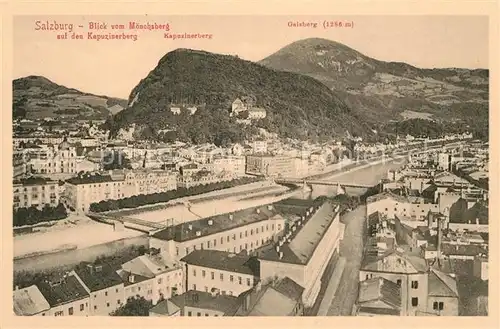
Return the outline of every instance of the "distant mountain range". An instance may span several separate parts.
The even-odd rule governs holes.
[[[420,69],[405,63],[380,61],[369,57],[345,45],[329,40],[317,38],[312,38],[294,42],[262,60],[258,63],[270,68],[307,75],[320,81],[338,94],[355,112],[360,113],[365,120],[376,123],[414,118],[444,120],[467,119],[473,115],[488,119],[489,79],[489,71],[485,69],[477,69],[473,70],[453,68],[447,69]]]
[[[376,137],[385,134],[396,134],[401,121],[405,132],[418,134],[423,130],[433,132],[451,128],[488,132],[489,71],[485,69],[422,69],[403,63],[379,61],[337,42],[324,39],[312,38],[294,42],[257,63],[244,60],[237,57],[187,49],[178,49],[168,53],[160,59],[156,67],[132,89],[128,100],[93,95],[55,84],[44,77],[30,76],[13,81],[13,110],[15,116],[35,117],[60,116],[80,118],[111,118],[106,122],[114,135],[134,125],[135,135],[145,137],[158,136],[158,132],[168,132],[168,138],[196,142],[230,143],[246,138],[260,127],[287,137],[306,139],[353,136]],[[256,106],[266,109],[267,117],[248,126],[237,123],[234,117],[229,117],[232,102],[238,98],[250,100]],[[172,107],[184,108],[195,105],[198,109],[194,115],[173,113]]]
[[[126,107],[127,101],[122,99],[96,95],[82,92],[78,90],[59,85],[42,76],[27,76],[13,81],[13,118],[39,119],[47,117],[55,118],[80,119],[107,119],[110,115],[115,114]]]

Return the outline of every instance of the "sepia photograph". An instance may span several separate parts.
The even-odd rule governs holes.
[[[273,15],[133,15],[66,15],[12,16],[12,157],[13,313],[17,316],[73,317],[81,316],[142,317],[325,317],[488,316],[489,258],[489,213],[490,33],[488,16],[444,15],[397,16]]]

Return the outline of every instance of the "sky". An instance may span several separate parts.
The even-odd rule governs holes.
[[[258,61],[297,40],[315,37],[328,39],[342,43],[368,56],[379,60],[403,62],[422,68],[449,67],[472,68],[488,68],[488,16],[340,16],[336,17],[308,16],[143,16],[18,16],[14,18],[13,59],[13,78],[31,75],[42,75],[56,83],[85,92],[128,99],[131,90],[152,70],[166,53],[178,48],[189,48],[224,54],[237,55],[245,60]],[[212,34],[212,39],[164,39],[165,30],[155,31],[111,30],[111,24],[124,24],[128,27],[129,22],[169,24],[169,34],[186,33]],[[66,40],[56,39],[62,32],[36,29],[47,23],[73,24],[73,32],[83,35],[83,40],[71,39],[71,32]],[[87,32],[100,33],[137,34],[137,40],[89,40]],[[107,30],[89,30],[89,22],[107,23]],[[317,23],[317,27],[289,27],[290,22],[308,22]],[[352,27],[341,27],[323,28],[324,21],[348,24]]]

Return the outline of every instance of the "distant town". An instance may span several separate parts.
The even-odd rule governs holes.
[[[342,141],[315,143],[283,138],[263,130],[258,138],[223,148],[213,144],[163,143],[135,139],[125,134],[113,139],[98,120],[63,121],[48,118],[36,120],[20,119],[13,123],[13,145],[14,312],[18,315],[59,316],[127,315],[144,316],[317,316],[333,315],[374,316],[453,316],[488,315],[488,143],[474,140],[468,132],[431,138],[423,136],[398,136],[395,142],[367,143],[361,138],[350,137],[350,145]],[[239,100],[234,100],[231,114],[248,111],[244,124],[266,116],[266,109],[248,108]]]

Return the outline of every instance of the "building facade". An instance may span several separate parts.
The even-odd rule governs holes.
[[[24,179],[16,180],[13,183],[13,205],[15,210],[21,207],[27,208],[33,206],[41,209],[45,204],[55,208],[59,203],[60,194],[59,191],[59,185],[57,181],[51,181],[53,180],[37,177],[32,177]]]
[[[221,250],[196,250],[181,259],[185,266],[186,287],[190,290],[209,292],[214,291],[219,291],[222,295],[237,296],[250,289],[259,281],[259,264],[256,258],[249,257],[245,252],[237,254],[222,251]]]

